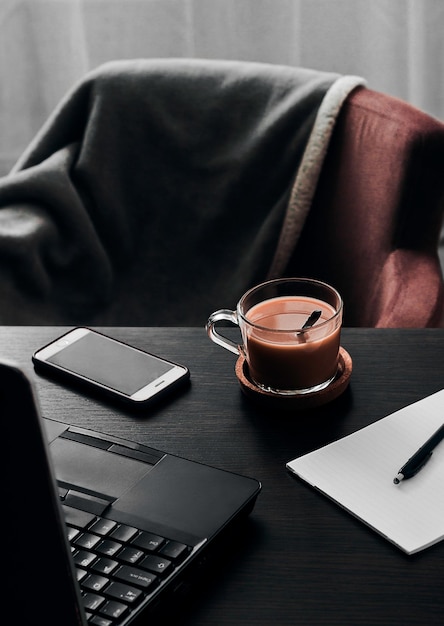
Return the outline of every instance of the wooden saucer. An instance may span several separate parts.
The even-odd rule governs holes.
[[[238,379],[242,390],[246,395],[257,402],[271,406],[280,410],[299,410],[321,406],[335,399],[343,393],[349,384],[352,371],[352,360],[348,352],[342,346],[340,348],[337,373],[333,381],[325,388],[319,391],[299,395],[281,396],[274,393],[263,390],[256,386],[249,377],[248,366],[245,359],[242,355],[237,359],[235,370]]]

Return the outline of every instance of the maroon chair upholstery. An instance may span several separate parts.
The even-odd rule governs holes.
[[[366,88],[360,88],[351,94],[342,109],[335,128],[309,215],[286,273],[316,277],[332,284],[341,292],[344,300],[344,324],[350,326],[383,327],[430,327],[443,326],[444,287],[437,250],[444,205],[444,124],[402,101]]]

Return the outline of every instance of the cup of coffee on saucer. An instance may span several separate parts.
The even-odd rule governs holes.
[[[212,341],[237,355],[236,374],[244,392],[256,399],[273,399],[283,407],[293,408],[315,406],[330,401],[346,388],[351,372],[351,358],[340,344],[343,309],[342,298],[336,289],[323,282],[306,278],[284,278],[265,282],[252,288],[241,297],[235,310],[221,309],[214,312],[209,316],[206,327],[208,335]],[[239,326],[242,340],[240,345],[220,333],[216,327],[221,320]]]

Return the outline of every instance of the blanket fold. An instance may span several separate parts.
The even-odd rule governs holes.
[[[333,124],[344,97],[362,81],[326,72],[253,63],[195,60],[152,60],[109,62],[90,73],[67,94],[17,163],[10,175],[0,180],[0,324],[178,325],[203,325],[209,313],[219,307],[233,307],[244,291],[272,273],[281,275],[305,219],[330,134],[319,132],[325,117]],[[321,149],[313,153],[313,131]],[[296,196],[307,198],[299,209]],[[299,226],[293,227],[296,210]]]

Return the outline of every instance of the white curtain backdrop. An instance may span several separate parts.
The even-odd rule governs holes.
[[[87,71],[108,60],[141,57],[195,57],[237,59],[296,65],[348,74],[357,74],[366,78],[370,87],[400,97],[444,121],[444,0],[0,0],[0,175],[6,173],[65,92]]]
[[[399,97],[444,121],[444,0],[0,0],[0,176],[6,174],[66,91],[89,70],[108,60],[142,57],[197,57],[248,60],[291,65],[363,76],[371,88]],[[444,271],[444,227],[439,250]]]

